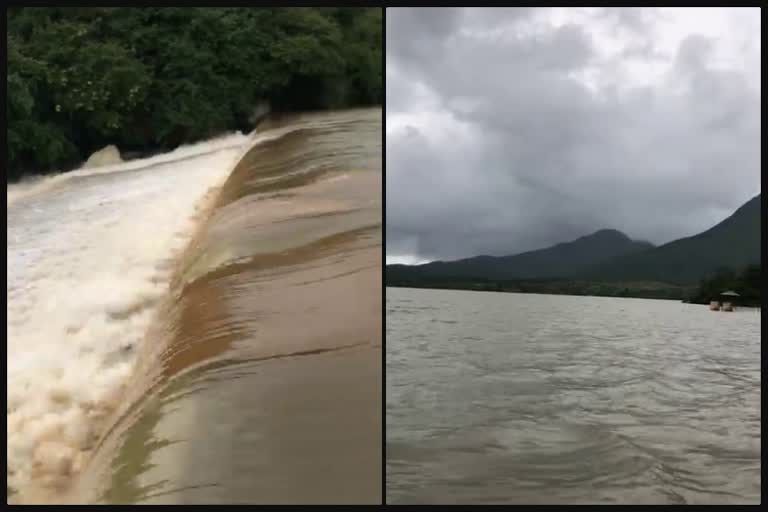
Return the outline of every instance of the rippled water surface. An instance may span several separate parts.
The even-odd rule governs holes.
[[[388,288],[386,294],[386,491],[388,503],[760,503],[760,315],[759,311],[711,312],[704,306],[653,300],[509,294]]]

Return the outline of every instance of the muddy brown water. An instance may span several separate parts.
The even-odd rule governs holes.
[[[68,497],[68,501],[110,503],[382,503],[381,335],[382,307],[381,110],[367,109],[290,117],[259,127],[276,138],[252,147],[222,187],[178,265],[171,290],[147,336],[145,347],[121,410]]]
[[[761,500],[761,312],[743,309],[733,313],[711,312],[706,306],[663,300],[390,288],[386,289],[386,494],[389,504],[759,504]]]

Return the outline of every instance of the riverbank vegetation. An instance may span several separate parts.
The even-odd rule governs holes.
[[[674,299],[683,300],[694,291],[691,287],[651,281],[625,281],[619,282],[575,280],[554,278],[544,279],[496,280],[446,277],[404,278],[389,274],[389,268],[385,285],[393,287],[428,288],[523,293],[531,293],[565,295]]]
[[[250,130],[254,109],[259,102],[268,101],[274,110],[284,111],[350,107],[382,103],[383,95],[382,56],[382,8],[158,8],[100,7],[32,8],[7,8],[7,150],[7,180],[15,180],[25,174],[58,171],[76,166],[96,150],[112,143],[123,151],[142,153],[166,150],[232,130]]]
[[[709,277],[701,280],[698,289],[690,298],[691,303],[707,304],[714,300],[722,300],[720,294],[725,291],[734,291],[740,295],[731,301],[746,306],[759,307],[761,303],[761,265],[749,265],[739,271],[735,271],[729,268],[722,268]]]
[[[387,267],[386,287],[398,287],[446,289],[505,292],[641,298],[684,300],[692,303],[707,304],[712,300],[721,300],[719,296],[724,291],[736,291],[740,296],[734,302],[741,305],[759,307],[761,303],[760,281],[761,265],[749,265],[738,271],[723,267],[708,277],[701,280],[698,286],[679,285],[655,281],[629,281],[583,280],[554,278],[549,279],[493,280],[488,279],[457,277],[403,276],[397,267]]]

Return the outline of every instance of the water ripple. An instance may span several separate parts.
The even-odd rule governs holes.
[[[562,297],[424,290],[387,289],[387,501],[395,503],[760,503],[760,316],[734,315],[739,325],[728,324],[705,308],[668,301]]]

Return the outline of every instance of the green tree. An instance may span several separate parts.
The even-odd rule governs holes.
[[[249,130],[252,111],[258,102],[266,99],[278,110],[332,108],[379,103],[383,100],[381,60],[382,8],[204,8],[48,7],[44,8],[10,8],[7,12],[8,68],[7,81],[8,179],[15,179],[28,172],[44,172],[72,166],[103,145],[115,144],[123,150],[140,151],[164,150],[232,129]]]

